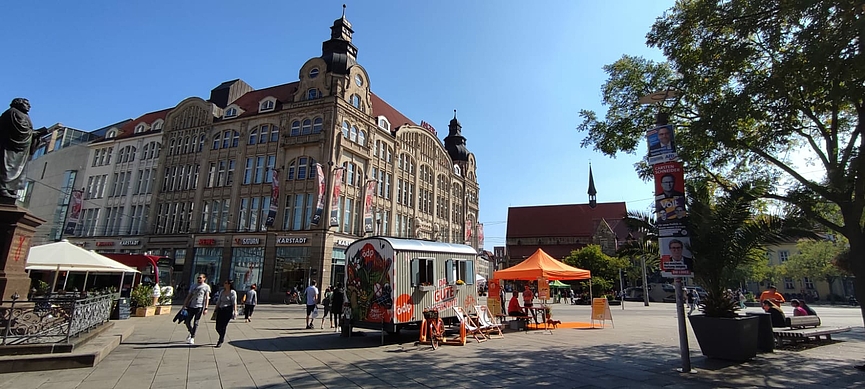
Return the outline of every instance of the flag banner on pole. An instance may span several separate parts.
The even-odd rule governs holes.
[[[471,219],[466,219],[465,224],[465,244],[467,245],[471,245],[472,231],[472,227],[473,225]]]
[[[316,163],[316,171],[318,182],[318,197],[317,202],[316,209],[311,222],[312,225],[317,225],[319,224],[323,214],[326,189],[326,184],[324,172],[321,164]]]
[[[278,169],[270,169],[272,184],[272,189],[270,205],[268,213],[265,224],[268,227],[273,226],[277,212],[278,206],[279,191],[280,191],[278,175]]]
[[[484,227],[483,223],[478,223],[477,226],[478,232],[477,230],[478,244],[479,249],[483,249],[484,245]]]
[[[71,210],[68,217],[67,224],[64,230],[64,234],[70,235],[74,234],[74,232],[79,222],[82,208],[83,200],[83,190],[73,190],[72,192],[71,205],[70,203]]]
[[[373,211],[372,207],[373,199],[373,195],[375,192],[377,181],[373,179],[367,181],[364,203],[364,233],[370,233],[374,231],[373,220]]]
[[[330,209],[330,216],[329,227],[335,227],[339,225],[339,199],[341,192],[342,179],[344,168],[340,167],[334,171],[334,182],[332,195]]]

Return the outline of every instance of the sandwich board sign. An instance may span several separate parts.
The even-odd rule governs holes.
[[[608,320],[613,322],[612,316],[608,300],[605,298],[595,298],[592,300],[591,323],[593,329],[596,320],[601,322],[601,327],[605,327],[605,321]]]

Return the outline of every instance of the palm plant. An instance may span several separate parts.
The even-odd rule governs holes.
[[[618,249],[617,254],[621,257],[629,258],[633,260],[640,261],[640,272],[642,276],[645,303],[648,304],[649,297],[647,290],[647,273],[650,269],[653,272],[659,268],[660,263],[660,259],[658,243],[658,228],[653,215],[638,211],[629,211],[623,220],[634,237],[624,242]]]
[[[740,266],[766,259],[764,245],[779,243],[793,239],[817,237],[808,221],[800,217],[753,213],[757,201],[768,189],[767,185],[746,183],[725,188],[723,196],[717,197],[712,189],[703,181],[688,185],[687,205],[690,242],[689,249],[693,255],[695,278],[709,294],[699,307],[707,317],[735,317],[738,306],[724,290],[735,283],[737,270]]]

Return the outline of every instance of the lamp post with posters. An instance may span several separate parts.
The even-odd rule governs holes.
[[[654,127],[645,132],[648,146],[648,156],[647,161],[652,167],[655,178],[655,205],[661,263],[661,276],[674,278],[678,330],[682,367],[676,370],[680,372],[696,373],[691,367],[683,301],[683,277],[693,277],[693,259],[686,256],[689,240],[686,221],[687,215],[685,208],[684,177],[683,167],[676,152],[675,133],[673,126],[669,124],[669,114],[663,111],[662,102],[679,98],[679,91],[668,89],[641,97],[638,102],[643,105],[657,105],[658,109]]]

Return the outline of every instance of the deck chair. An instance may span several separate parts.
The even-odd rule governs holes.
[[[478,343],[488,340],[489,338],[478,324],[474,322],[470,316],[464,311],[462,307],[454,306],[453,308],[457,317],[461,324],[465,326],[467,334],[473,336]]]
[[[481,327],[485,329],[484,331],[489,338],[493,333],[498,333],[499,337],[503,339],[502,324],[498,324],[493,321],[492,316],[487,306],[483,305],[476,305],[475,309],[478,315],[478,320]]]

